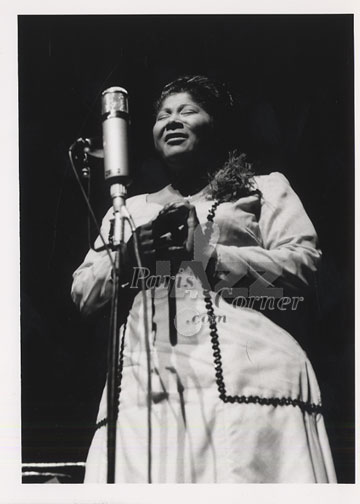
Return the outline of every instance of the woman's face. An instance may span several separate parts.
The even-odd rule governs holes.
[[[179,163],[188,161],[192,158],[196,160],[203,154],[208,155],[211,150],[211,144],[213,136],[213,121],[211,116],[199,105],[195,102],[189,93],[183,92],[170,95],[164,100],[157,115],[153,130],[153,135],[155,147],[167,164]]]

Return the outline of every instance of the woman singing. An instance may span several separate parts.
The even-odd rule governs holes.
[[[336,478],[321,410],[321,397],[314,372],[306,354],[291,335],[264,314],[270,309],[295,311],[312,285],[321,256],[315,231],[298,197],[282,174],[255,176],[243,156],[231,151],[234,123],[230,121],[234,101],[226,87],[203,76],[181,77],[165,86],[156,105],[156,115],[153,133],[155,147],[165,166],[171,183],[156,193],[136,195],[126,202],[136,225],[143,270],[137,267],[134,257],[134,242],[128,230],[126,261],[121,272],[124,288],[133,299],[120,331],[122,372],[117,425],[116,483],[146,483],[150,455],[153,483],[306,483],[335,482]],[[91,250],[74,275],[72,297],[83,313],[91,313],[108,302],[112,292],[112,269],[108,254]],[[107,471],[106,386],[98,412],[98,425],[88,454],[85,482],[105,483]],[[140,276],[145,277],[148,318],[150,325],[151,391],[151,446],[149,455],[147,389],[147,361],[144,328],[143,298],[140,289]],[[109,237],[112,213],[111,209],[102,222],[102,236]]]

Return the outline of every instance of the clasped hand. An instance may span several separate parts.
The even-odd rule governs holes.
[[[193,259],[195,230],[199,224],[195,207],[186,201],[185,202],[173,203],[166,205],[161,211],[155,219],[137,228],[136,231],[140,255],[142,266],[148,268],[152,274],[156,274],[156,261],[169,261],[171,265],[171,269],[173,274],[177,272],[182,262]],[[127,262],[130,268],[137,266],[136,258],[134,248],[134,240],[132,236],[127,245]]]

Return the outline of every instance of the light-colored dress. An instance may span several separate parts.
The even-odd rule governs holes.
[[[168,296],[164,285],[156,286],[148,279],[148,316],[151,321],[150,347],[152,368],[151,445],[152,482],[157,483],[293,483],[337,482],[323,418],[318,408],[321,403],[320,393],[313,369],[305,353],[291,335],[264,315],[261,308],[244,304],[244,300],[252,296],[256,302],[272,298],[280,310],[293,309],[300,300],[288,295],[289,291],[296,294],[312,282],[320,258],[315,231],[299,199],[282,173],[254,177],[262,195],[260,199],[255,195],[219,205],[215,214],[212,242],[217,252],[217,274],[222,287],[230,287],[245,274],[251,281],[252,294],[238,296],[238,302],[230,302],[217,292],[211,292],[219,342],[224,382],[227,396],[244,396],[240,402],[224,402],[219,395],[208,316],[200,279],[187,267],[176,277],[177,345],[169,343]],[[124,359],[117,433],[116,464],[116,483],[146,483],[148,466],[147,379],[142,297],[140,292],[135,298],[121,336],[125,338]],[[90,251],[74,275],[72,297],[82,310],[90,312],[107,302],[111,294],[110,262],[106,253]],[[96,431],[88,454],[85,482],[105,483],[107,475],[107,430],[105,425]],[[163,206],[147,201],[147,194],[129,198],[127,205],[137,227],[156,217]],[[203,197],[193,202],[201,225],[205,225],[213,202]],[[98,412],[98,422],[107,417],[105,388]],[[111,214],[109,210],[102,224],[103,235],[108,237]],[[275,286],[286,289],[286,296],[279,297],[279,291],[270,290]],[[273,398],[283,400],[276,405]]]

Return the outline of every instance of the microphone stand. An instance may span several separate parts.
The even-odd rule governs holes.
[[[107,443],[108,462],[107,467],[107,483],[115,483],[116,451],[116,428],[118,412],[118,389],[119,383],[118,368],[120,320],[118,315],[119,301],[120,274],[123,268],[125,247],[124,233],[125,221],[128,221],[133,232],[135,228],[125,203],[127,191],[125,185],[118,183],[112,183],[110,190],[114,213],[114,218],[112,242],[112,248],[115,252],[112,305],[108,351],[108,383],[107,394],[108,416]]]
[[[126,186],[119,183],[113,183],[110,190],[113,203],[114,218],[112,247],[115,251],[114,272],[114,281],[112,301],[112,316],[110,322],[110,333],[108,351],[108,378],[107,401],[108,414],[107,447],[108,460],[107,469],[107,483],[115,483],[116,453],[116,429],[118,413],[119,359],[119,348],[120,318],[118,318],[120,274],[122,270],[125,247],[124,234],[125,221],[129,222],[134,239],[136,260],[140,268],[141,262],[136,235],[136,228],[133,220],[125,205],[126,193]],[[151,402],[151,365],[147,301],[144,280],[142,280],[145,342],[147,365],[147,381],[148,385],[147,398],[147,423],[148,445],[147,467],[148,483],[152,483],[152,457],[151,453],[152,439],[151,414],[152,409]]]
[[[103,151],[105,174],[105,180],[111,180],[110,191],[114,214],[111,249],[116,252],[114,261],[110,255],[109,248],[99,230],[99,234],[104,246],[96,251],[107,250],[113,267],[113,288],[108,349],[107,413],[107,453],[108,457],[107,472],[107,483],[115,483],[116,453],[116,429],[119,406],[118,395],[120,384],[119,368],[120,328],[119,306],[120,274],[123,272],[125,245],[124,235],[125,221],[129,222],[134,239],[136,261],[141,268],[141,259],[137,239],[135,225],[125,205],[127,192],[126,185],[129,181],[127,145],[127,122],[129,117],[127,91],[119,87],[112,87],[102,92],[103,144]],[[144,313],[145,346],[146,350],[148,391],[147,395],[148,415],[148,482],[151,484],[151,364],[148,317],[146,288],[144,280],[142,280],[142,290]],[[80,142],[86,146],[86,153],[97,152],[89,138]],[[85,197],[92,215],[94,219],[90,204]],[[103,157],[97,153],[94,157]]]
[[[129,182],[127,134],[127,129],[129,117],[128,94],[124,88],[114,86],[102,92],[101,110],[103,127],[103,143],[105,179],[111,181],[110,190],[114,214],[112,244],[112,248],[115,252],[113,279],[112,315],[110,322],[110,331],[108,351],[108,382],[107,387],[108,427],[107,445],[108,457],[108,464],[107,483],[115,483],[116,445],[116,428],[118,409],[117,397],[118,379],[119,335],[120,327],[118,313],[120,275],[123,269],[125,244],[124,235],[125,220],[129,222],[133,233],[135,230],[125,204],[126,196],[126,185],[121,182]]]

